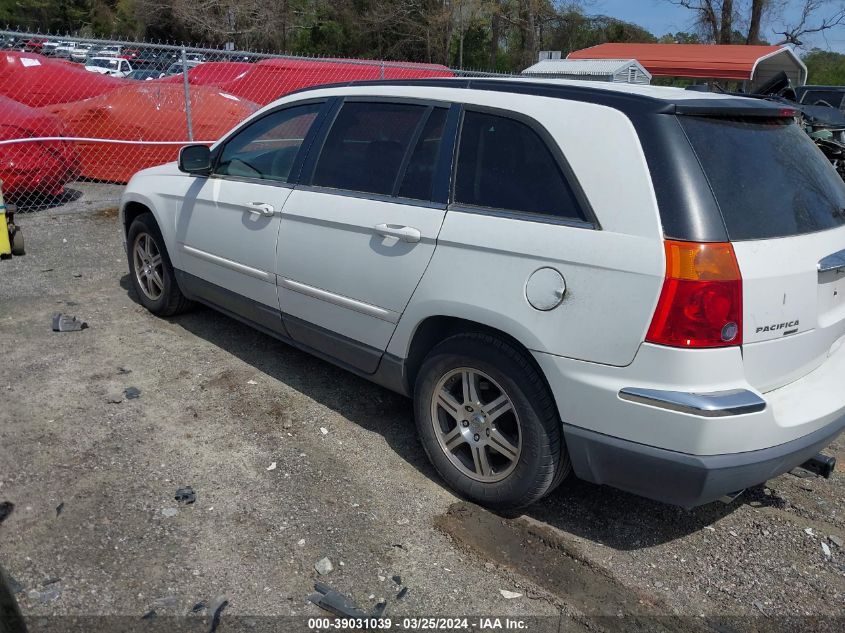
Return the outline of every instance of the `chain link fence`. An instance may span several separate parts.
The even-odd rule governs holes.
[[[4,195],[23,212],[63,205],[116,205],[123,186],[137,170],[175,160],[180,147],[189,142],[212,143],[256,110],[285,94],[311,86],[357,80],[402,79],[464,76],[491,76],[496,74],[452,69],[440,65],[373,60],[316,58],[149,43],[48,35],[0,29],[0,175]]]

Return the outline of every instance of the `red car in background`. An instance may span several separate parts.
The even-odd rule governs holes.
[[[0,178],[3,184],[3,193],[12,201],[37,194],[51,196],[60,195],[66,183],[77,179],[80,174],[78,152],[71,141],[47,141],[0,144]],[[58,117],[34,108],[29,107],[7,98],[0,96],[0,110],[3,114],[0,124],[0,141],[42,137],[60,137],[65,135],[64,125]]]
[[[41,53],[43,49],[44,45],[48,40],[44,38],[31,38],[23,41],[22,51],[28,52]]]

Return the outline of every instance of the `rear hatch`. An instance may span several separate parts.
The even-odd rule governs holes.
[[[743,282],[743,357],[746,376],[752,386],[765,392],[795,381],[822,365],[845,335],[845,184],[823,154],[791,118],[743,118],[679,116],[681,122],[713,190],[735,251]]]

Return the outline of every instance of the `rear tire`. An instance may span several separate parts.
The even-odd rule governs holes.
[[[436,470],[451,487],[466,498],[495,510],[510,511],[529,505],[547,494],[562,481],[570,471],[570,463],[562,435],[562,427],[554,401],[542,377],[523,352],[509,343],[488,334],[468,333],[450,337],[436,346],[423,361],[415,384],[414,403],[416,423],[424,448]]]
[[[163,238],[154,217],[151,213],[144,213],[135,218],[131,224],[127,236],[127,252],[131,283],[141,304],[155,315],[165,317],[182,313],[193,307],[193,303],[183,295],[176,280],[174,270],[165,247]]]

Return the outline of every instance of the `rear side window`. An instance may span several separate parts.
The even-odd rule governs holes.
[[[719,206],[731,240],[765,239],[797,235],[829,229],[845,224],[845,184],[828,161],[803,130],[790,119],[736,119],[681,116],[680,121],[704,170]]]
[[[526,124],[511,118],[486,113],[467,111],[464,117],[461,134],[454,193],[454,201],[458,204],[585,220],[576,198],[552,152],[538,133]]]
[[[316,103],[291,107],[268,114],[239,132],[231,139],[225,145],[215,170],[215,174],[270,180],[281,182],[288,182],[293,164],[299,150],[319,111],[321,104]]]
[[[343,105],[328,134],[315,167],[312,185],[374,194],[391,195],[405,157],[418,126],[428,110],[425,106],[412,104],[349,102]]]

